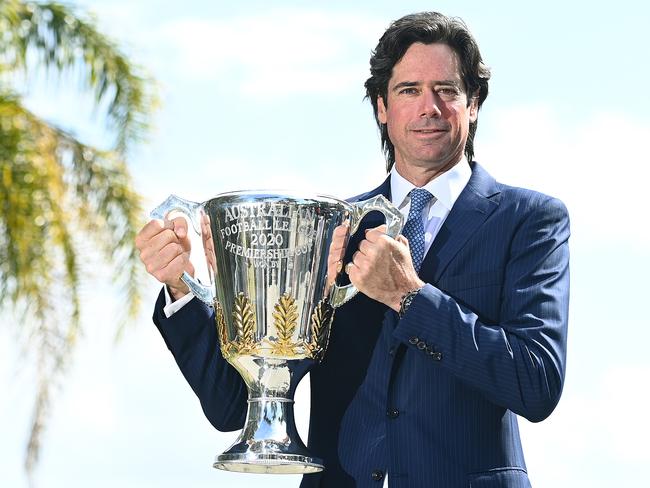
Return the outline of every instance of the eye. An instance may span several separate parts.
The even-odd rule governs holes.
[[[417,88],[413,87],[407,87],[402,89],[397,93],[402,94],[409,95],[413,94],[417,94],[418,92]]]
[[[451,86],[446,86],[444,87],[440,87],[435,90],[439,97],[445,101],[452,101],[457,99],[460,95],[460,91],[458,88]]]

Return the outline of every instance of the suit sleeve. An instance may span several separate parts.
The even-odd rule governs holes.
[[[162,291],[154,309],[153,320],[185,378],[199,399],[205,415],[215,428],[222,431],[230,431],[242,428],[246,416],[247,390],[243,381],[238,373],[223,357],[220,351],[213,312],[204,304],[195,298],[169,318],[165,316],[163,309],[165,301]]]
[[[565,207],[559,200],[549,199],[533,209],[515,231],[510,243],[510,251],[505,269],[498,323],[486,323],[479,312],[469,308],[434,286],[427,284],[415,298],[408,311],[395,329],[394,335],[411,348],[415,338],[434,347],[439,354],[440,365],[460,380],[483,393],[492,403],[502,406],[534,422],[543,420],[553,411],[561,395],[565,373],[569,291],[569,218]]]

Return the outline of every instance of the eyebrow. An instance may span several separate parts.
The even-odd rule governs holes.
[[[395,85],[391,90],[393,92],[398,90],[402,88],[413,87],[417,87],[423,84],[422,82],[416,81],[404,81]],[[460,85],[458,81],[454,80],[440,80],[433,83],[435,86],[444,85],[449,86],[453,86],[460,89]]]

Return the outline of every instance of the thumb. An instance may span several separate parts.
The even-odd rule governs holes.
[[[182,217],[175,217],[172,221],[174,231],[176,235],[179,239],[184,239],[187,235],[188,229],[188,225],[186,219]]]

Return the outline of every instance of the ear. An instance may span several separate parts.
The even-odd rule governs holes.
[[[387,120],[386,107],[384,100],[382,96],[378,96],[377,99],[377,115],[378,119],[381,124],[387,124]]]
[[[470,123],[472,123],[476,122],[478,114],[478,100],[479,90],[475,91],[470,100],[469,111],[469,117]]]

